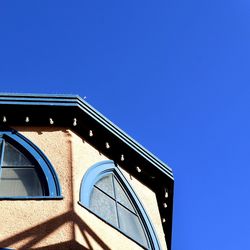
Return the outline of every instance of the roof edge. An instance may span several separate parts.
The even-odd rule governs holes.
[[[0,93],[0,104],[19,105],[35,105],[36,103],[40,105],[77,106],[83,111],[88,113],[91,117],[103,125],[107,129],[125,143],[139,153],[150,162],[155,165],[159,168],[164,172],[166,171],[168,176],[173,179],[172,169],[168,165],[164,163],[157,157],[152,153],[145,148],[139,143],[112,122],[98,111],[91,105],[78,95],[68,94],[44,94],[14,93]]]

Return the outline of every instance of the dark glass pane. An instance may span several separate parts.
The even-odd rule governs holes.
[[[122,187],[116,179],[114,176],[115,191],[116,195],[116,200],[132,211],[134,211],[134,209],[129,199],[128,199],[127,195]]]
[[[27,168],[29,169],[21,168],[1,168],[2,172],[0,180],[0,196],[42,196],[43,194],[41,184],[37,174],[34,168]]]
[[[140,222],[137,216],[125,208],[118,204],[118,213],[120,225],[121,230],[133,239],[145,247],[148,247],[147,240],[144,231]]]
[[[32,165],[30,161],[17,149],[13,146],[7,142],[5,141],[4,153],[3,166],[30,166]]]
[[[112,178],[112,174],[108,174],[110,175],[107,175],[100,179],[95,185],[96,186],[109,195],[114,198],[114,192]]]
[[[92,211],[101,217],[101,218],[115,226],[118,227],[116,212],[116,206],[115,201],[94,187],[91,194],[90,199],[90,210]]]

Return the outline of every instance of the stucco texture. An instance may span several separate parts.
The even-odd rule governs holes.
[[[141,249],[141,247],[118,231],[107,224],[91,213],[86,209],[79,205],[79,193],[81,181],[83,176],[90,166],[101,161],[108,159],[72,131],[57,127],[49,128],[39,128],[19,127],[15,129],[25,136],[41,149],[50,161],[57,172],[62,190],[63,199],[59,200],[1,200],[0,213],[0,247],[11,247],[15,249],[122,249]],[[162,249],[166,249],[160,217],[155,196],[153,192],[123,170],[124,174],[137,194],[145,208],[156,230]]]

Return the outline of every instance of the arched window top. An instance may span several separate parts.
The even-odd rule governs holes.
[[[42,152],[41,150],[22,135],[13,130],[11,131],[0,131],[0,199],[32,199],[61,198],[61,191],[58,179],[55,171],[48,159]]]
[[[124,234],[146,249],[161,249],[155,232],[147,214],[137,196],[128,182],[118,167],[114,163],[113,161],[104,161],[94,165],[87,171],[82,180],[80,194],[80,204],[85,207],[106,222],[117,229]]]

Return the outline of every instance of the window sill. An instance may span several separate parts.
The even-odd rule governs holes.
[[[65,197],[61,196],[12,196],[14,197],[6,196],[7,197],[2,196],[2,198],[0,195],[0,200],[61,200]]]

